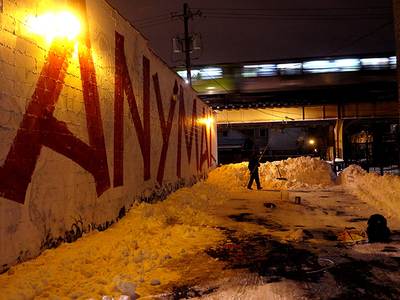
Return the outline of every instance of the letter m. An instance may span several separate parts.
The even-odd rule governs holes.
[[[194,137],[195,143],[195,147],[196,155],[195,153],[196,161],[196,170],[199,170],[199,160],[198,137],[198,129],[196,125],[197,117],[196,102],[196,98],[193,99],[193,102],[191,118],[191,122],[189,124],[189,120],[186,115],[184,99],[183,88],[184,87],[180,86],[179,105],[179,118],[178,125],[177,158],[177,167],[176,172],[178,178],[181,178],[181,168],[182,156],[181,152],[182,142],[182,131],[184,131],[185,142],[186,146],[186,151],[188,159],[189,165],[191,161],[192,146]]]

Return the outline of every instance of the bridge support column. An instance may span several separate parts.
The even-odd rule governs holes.
[[[334,158],[339,158],[344,159],[343,152],[343,125],[344,121],[341,119],[337,119],[336,122],[334,130],[334,142],[335,148],[334,146],[335,151],[334,152],[336,157]]]

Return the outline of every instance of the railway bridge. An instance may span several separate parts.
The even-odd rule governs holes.
[[[243,161],[254,147],[262,148],[268,145],[266,159],[277,159],[300,155],[315,155],[331,161],[342,161],[347,164],[358,163],[366,168],[377,167],[383,168],[398,164],[399,124],[399,112],[396,77],[396,56],[392,53],[383,53],[366,56],[309,58],[286,61],[252,62],[194,67],[192,72],[193,87],[206,102],[214,109],[218,130],[218,150],[220,163]],[[178,74],[185,78],[187,72],[182,69],[177,69]]]

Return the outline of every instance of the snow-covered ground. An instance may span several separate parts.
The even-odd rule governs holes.
[[[390,218],[400,218],[400,176],[388,174],[381,176],[376,173],[368,173],[360,167],[355,165],[351,165],[342,172],[339,177],[338,180],[348,191],[358,197],[362,201],[364,201],[375,207]]]
[[[271,189],[275,188],[284,189],[292,189],[308,187],[318,188],[334,184],[335,176],[329,164],[322,160],[316,158],[306,157],[300,157],[296,158],[290,158],[286,160],[262,163],[259,169],[260,181],[262,186],[266,189]],[[222,187],[238,190],[247,185],[249,173],[247,166],[247,162],[225,165],[213,171],[209,176],[209,181]],[[279,178],[285,178],[288,180],[279,180]]]
[[[100,299],[104,296],[118,298],[124,295],[146,299],[179,299],[196,297],[210,299],[267,299],[278,299],[377,298],[388,299],[400,296],[400,232],[394,231],[392,244],[367,244],[363,234],[368,216],[378,212],[388,217],[391,229],[399,228],[400,178],[393,176],[381,176],[366,173],[354,166],[348,167],[337,179],[326,162],[313,158],[301,157],[284,161],[262,164],[260,174],[263,191],[249,191],[245,188],[248,178],[247,163],[222,166],[211,172],[208,179],[189,188],[183,188],[172,194],[164,201],[152,205],[143,203],[133,206],[122,220],[103,232],[91,232],[72,244],[64,244],[57,248],[48,250],[35,259],[15,266],[0,276],[0,299]],[[294,204],[294,197],[301,197],[301,204]],[[289,180],[277,180],[282,176]],[[337,237],[345,237],[343,242]]]
[[[107,230],[88,234],[72,244],[64,244],[56,249],[47,250],[37,258],[14,267],[0,277],[0,299],[58,299],[62,298],[83,299],[99,299],[104,295],[118,296],[122,294],[134,295],[134,293],[147,294],[154,290],[153,286],[157,287],[159,280],[163,285],[180,280],[179,273],[164,269],[164,265],[183,255],[192,255],[214,244],[223,238],[222,232],[208,227],[215,225],[215,220],[207,213],[225,201],[226,197],[219,189],[205,182],[201,182],[190,188],[183,188],[171,195],[167,200],[152,205],[143,203],[133,207],[122,220]]]

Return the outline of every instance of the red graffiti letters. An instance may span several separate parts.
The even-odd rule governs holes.
[[[13,143],[4,164],[0,169],[0,195],[14,201],[21,203],[25,203],[25,194],[41,151],[42,146],[46,146],[53,150],[66,156],[81,166],[95,177],[97,195],[100,195],[110,187],[109,177],[103,130],[101,119],[95,72],[91,55],[90,44],[79,46],[79,59],[89,138],[89,145],[75,137],[68,129],[65,123],[58,120],[53,117],[55,106],[63,86],[69,60],[74,46],[64,41],[64,47],[60,47],[60,41],[55,41],[52,45],[41,73],[31,100],[28,106]]]
[[[111,186],[108,166],[95,67],[92,56],[90,41],[87,34],[79,43],[78,50],[80,71],[89,142],[85,143],[71,132],[66,124],[53,116],[64,82],[74,47],[72,42],[57,40],[53,41],[33,94],[21,122],[15,138],[6,158],[0,169],[0,196],[19,203],[24,203],[27,189],[29,185],[43,145],[65,156],[79,165],[93,176],[98,197]],[[124,186],[124,98],[126,97],[143,160],[143,178],[146,182],[151,177],[150,85],[150,61],[144,55],[142,61],[143,82],[142,89],[142,114],[140,114],[128,68],[125,52],[124,37],[115,31],[115,72],[114,117],[114,168],[113,187]],[[179,101],[176,174],[178,178],[182,177],[181,171],[182,159],[181,149],[182,145],[182,135],[184,135],[188,162],[191,163],[192,158],[193,138],[195,143],[196,170],[200,172],[206,160],[209,167],[214,159],[211,152],[212,144],[211,129],[205,125],[197,125],[197,101],[193,99],[191,118],[186,116],[183,87],[175,81],[170,99],[168,112],[166,117],[160,80],[157,72],[152,76],[162,138],[162,144],[157,173],[157,182],[161,185],[163,181],[171,133],[174,120],[177,101]],[[198,143],[200,129],[201,139],[200,151]],[[203,107],[202,118],[207,115]]]
[[[150,172],[150,148],[151,144],[150,127],[150,63],[148,59],[143,56],[143,125],[140,117],[126,61],[124,45],[124,37],[115,31],[115,113],[114,162],[114,186],[119,186],[123,185],[123,157],[124,153],[123,140],[123,107],[124,93],[126,94],[131,114],[138,139],[143,159],[144,180],[149,180],[151,175]]]
[[[210,127],[209,134],[209,148],[210,154],[209,158],[210,158],[209,164],[209,168],[213,163],[216,163],[217,161],[213,154],[213,148],[212,139],[213,141],[212,135],[212,131]],[[212,118],[211,112],[210,114],[210,118]]]
[[[178,128],[177,163],[177,168],[176,170],[178,178],[181,178],[181,164],[182,156],[181,158],[182,135],[182,128],[184,129],[184,133],[186,145],[186,150],[189,164],[191,161],[191,155],[193,140],[193,136],[195,140],[196,160],[196,169],[199,170],[199,165],[198,132],[196,124],[197,114],[197,106],[196,99],[193,99],[192,115],[191,120],[190,131],[188,128],[187,119],[185,109],[184,97],[182,85],[180,89],[179,102],[179,113]]]
[[[157,176],[157,181],[160,185],[163,180],[166,161],[169,142],[170,135],[174,117],[176,103],[178,91],[178,85],[176,81],[175,82],[173,90],[173,94],[171,98],[170,103],[168,118],[167,123],[165,120],[164,111],[161,94],[159,81],[157,72],[153,77],[154,87],[155,91],[161,129],[163,141]]]
[[[199,169],[201,172],[201,169],[205,161],[206,162],[207,160],[207,165],[208,167],[210,163],[209,156],[209,151],[207,135],[207,125],[205,124],[204,123],[201,127],[201,135],[200,154],[200,162]],[[204,120],[206,116],[205,110],[203,107],[202,118]],[[203,153],[203,148],[205,145],[205,150]]]

